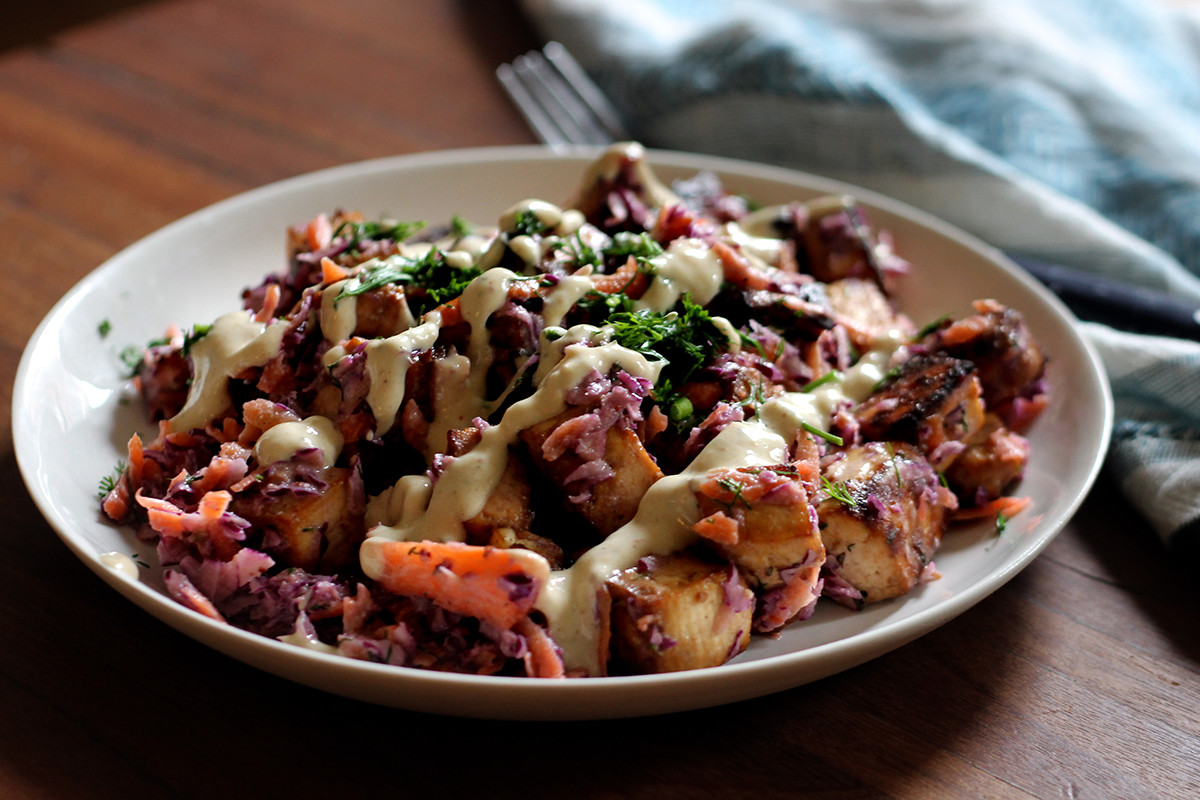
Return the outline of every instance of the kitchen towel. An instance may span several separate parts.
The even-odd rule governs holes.
[[[613,101],[634,137],[649,146],[723,155],[800,169],[864,186],[924,209],[1007,251],[1200,300],[1200,19],[1161,0],[534,0],[524,0],[524,9],[548,39],[562,41]],[[1200,343],[1127,333],[1088,322],[1081,329],[1099,353],[1112,384],[1117,416],[1107,466],[1128,497],[1166,542],[1190,549],[1200,543]]]

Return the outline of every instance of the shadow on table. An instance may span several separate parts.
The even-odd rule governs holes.
[[[153,0],[60,0],[60,2],[23,4],[19,12],[4,15],[4,23],[0,27],[0,53],[25,46],[43,44],[58,34],[80,25],[93,22],[113,14],[144,5]]]

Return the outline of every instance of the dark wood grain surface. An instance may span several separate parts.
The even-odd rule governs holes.
[[[538,724],[447,719],[372,706],[293,685],[215,653],[160,624],[112,591],[74,558],[38,513],[19,477],[7,427],[0,459],[5,490],[0,563],[0,798],[422,797],[426,796],[932,798],[1198,798],[1200,790],[1200,567],[1173,558],[1103,479],[1078,516],[1033,565],[970,612],[922,639],[858,668],[792,691],[726,707],[632,721]],[[11,414],[12,378],[25,341],[61,294],[113,253],[187,212],[261,184],[350,160],[444,148],[534,141],[493,80],[493,67],[540,42],[511,2],[254,0],[132,1],[21,7],[0,42],[0,270],[7,302],[0,320],[3,414]]]

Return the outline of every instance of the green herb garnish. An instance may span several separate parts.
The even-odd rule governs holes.
[[[469,283],[483,273],[474,267],[460,268],[450,265],[441,251],[434,249],[417,259],[396,255],[368,263],[353,281],[342,290],[335,303],[346,297],[357,296],[389,284],[401,283],[422,290],[422,292],[406,292],[410,308],[414,314],[418,316],[460,295]]]
[[[850,508],[854,508],[858,505],[857,501],[846,485],[845,483],[835,483],[822,474],[821,479],[823,487],[830,497],[840,502],[844,505]]]
[[[118,460],[112,473],[101,478],[98,484],[97,495],[102,499],[115,488],[123,473],[126,467],[124,461]]]
[[[827,431],[821,429],[807,422],[801,422],[802,427],[811,434],[823,439],[839,447],[844,444],[843,438]]]
[[[522,210],[517,212],[514,217],[514,222],[511,231],[513,235],[520,235],[535,236],[544,234],[549,230],[549,226],[539,218],[537,214],[531,210]]]
[[[819,387],[834,381],[838,381],[842,379],[842,372],[833,370],[809,382],[800,388],[800,392],[810,392]]]
[[[421,221],[408,222],[388,221],[371,221],[357,222],[348,220],[341,223],[333,233],[333,239],[348,237],[350,241],[346,249],[352,253],[359,250],[363,242],[390,240],[398,242],[404,241],[425,227],[425,222]]]
[[[98,326],[98,333],[101,338],[106,338],[112,330],[112,323],[107,319],[103,319]]]
[[[730,509],[737,503],[740,502],[748,509],[752,508],[751,503],[743,497],[744,485],[730,478],[717,478],[716,483],[733,495],[733,499],[727,504]]]

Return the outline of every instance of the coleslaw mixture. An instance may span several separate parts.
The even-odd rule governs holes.
[[[753,633],[771,634],[808,618],[821,598],[854,608],[900,596],[937,576],[933,557],[946,530],[963,519],[1007,519],[1026,502],[1010,495],[1030,456],[1024,433],[1047,403],[1044,354],[1016,311],[984,297],[963,315],[916,326],[892,301],[897,281],[920,279],[850,197],[754,209],[708,173],[666,187],[649,169],[640,145],[624,142],[597,159],[566,204],[522,200],[486,230],[456,219],[439,228],[336,211],[289,230],[288,268],[242,293],[242,308],[146,347],[133,378],[160,433],[151,443],[134,436],[119,474],[104,487],[103,512],[155,542],[169,594],[198,613],[260,634],[339,655],[419,668],[549,678],[671,671],[717,666],[745,650]]]

